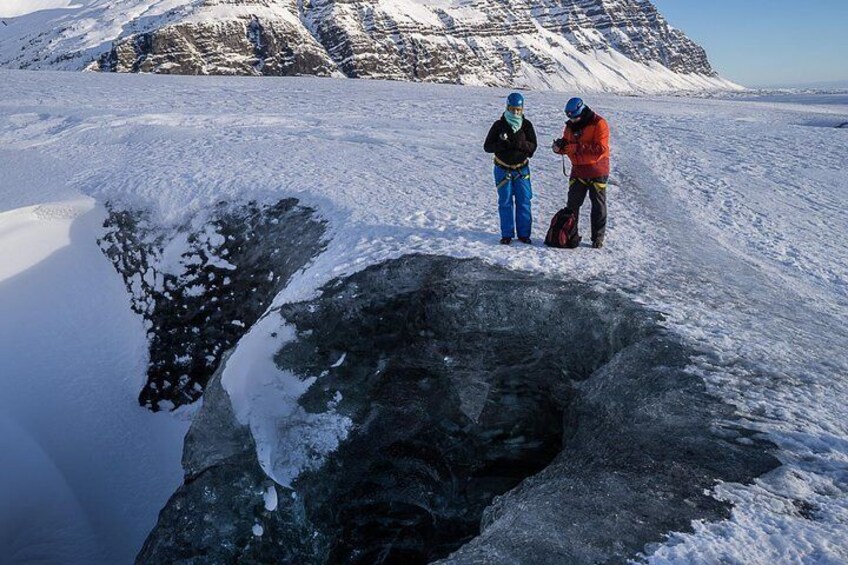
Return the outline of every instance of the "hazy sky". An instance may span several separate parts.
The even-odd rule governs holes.
[[[848,0],[652,0],[671,25],[681,30],[705,49],[712,65],[722,76],[747,86],[769,86],[836,81],[848,82]]]

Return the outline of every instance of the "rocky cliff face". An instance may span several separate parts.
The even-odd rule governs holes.
[[[687,74],[692,73],[715,75],[704,50],[679,30],[672,28],[649,0],[540,0],[529,3],[529,9],[545,29],[564,36],[582,51],[613,49],[640,63],[659,63],[675,72]]]
[[[733,85],[719,78],[710,66],[704,50],[666,22],[649,0],[531,0],[525,3],[494,0],[195,0],[164,10],[165,1],[129,0],[137,9],[119,8],[106,0],[89,0],[88,6],[36,21],[35,15],[14,19],[0,30],[0,64],[8,67],[82,69],[106,71],[190,74],[289,75],[306,74],[483,85],[615,91],[726,88]],[[108,21],[111,25],[92,24],[92,19]]]
[[[203,3],[208,10],[217,5],[233,4],[243,8],[272,4],[277,4],[281,14],[267,14],[261,17],[253,13],[245,12],[219,19],[211,16],[208,21],[180,22],[166,25],[117,39],[108,51],[101,55],[89,68],[102,71],[121,72],[148,72],[168,74],[260,75],[283,76],[313,74],[330,75],[337,68],[324,49],[296,19],[285,17],[297,11],[294,3],[260,0],[256,2],[233,0],[209,1]]]

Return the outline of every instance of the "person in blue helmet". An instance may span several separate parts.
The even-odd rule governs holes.
[[[510,245],[517,232],[519,242],[531,244],[532,215],[531,210],[532,191],[530,177],[529,160],[533,155],[537,147],[537,139],[532,123],[524,115],[524,97],[519,93],[515,92],[508,95],[505,112],[491,127],[484,143],[485,152],[494,154],[494,179],[498,195],[498,205],[501,233],[501,244]]]
[[[610,171],[610,131],[606,120],[586,105],[581,98],[573,97],[566,103],[565,110],[567,120],[562,137],[555,140],[552,145],[552,152],[567,156],[572,164],[567,197],[567,207],[576,215],[575,220],[579,220],[579,211],[588,193],[591,204],[591,226],[592,248],[603,249],[607,220],[607,184]]]

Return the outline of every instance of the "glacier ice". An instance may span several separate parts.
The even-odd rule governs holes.
[[[613,292],[600,291],[581,284],[510,271],[478,261],[412,254],[328,283],[316,299],[282,306],[279,313],[296,333],[273,358],[280,368],[313,383],[298,401],[303,410],[319,415],[332,410],[353,422],[348,436],[320,465],[300,473],[290,489],[277,485],[279,503],[272,512],[266,507],[268,480],[259,467],[251,434],[235,420],[229,401],[215,378],[186,442],[186,483],[167,506],[139,561],[152,562],[179,555],[178,562],[195,563],[202,557],[222,561],[306,563],[544,563],[625,561],[669,532],[689,529],[692,521],[726,518],[730,506],[708,494],[717,481],[747,482],[778,465],[766,443],[734,421],[732,409],[706,393],[702,380],[686,371],[698,349],[663,329],[661,314],[648,311]],[[261,538],[251,534],[255,523],[264,525]]]
[[[208,216],[199,217],[170,231],[155,225],[145,212],[123,209],[111,204],[106,233],[99,243],[124,279],[133,298],[133,309],[149,321],[150,360],[147,384],[139,395],[140,403],[156,411],[168,405],[179,406],[196,400],[226,350],[233,346],[269,305],[272,299],[294,273],[322,250],[325,224],[314,217],[314,210],[298,205],[297,199],[284,199],[272,205],[218,203]]]

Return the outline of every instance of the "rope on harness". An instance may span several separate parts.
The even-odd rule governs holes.
[[[520,170],[510,170],[500,182],[496,185],[496,189],[499,189],[506,184],[514,180],[521,178],[528,181],[531,177],[529,172],[529,170],[527,174],[521,174]]]
[[[502,161],[495,156],[494,158],[494,162],[496,166],[507,171],[505,177],[496,185],[496,189],[499,189],[506,184],[512,181],[521,178],[528,180],[531,178],[528,169],[528,173],[524,175],[521,174],[520,170],[527,166],[530,159],[526,159],[520,163],[515,165],[510,165]]]

